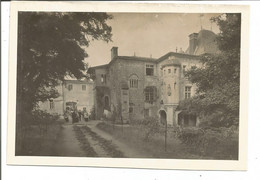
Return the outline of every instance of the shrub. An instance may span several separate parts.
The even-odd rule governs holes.
[[[181,141],[183,143],[187,145],[194,151],[199,154],[203,156],[212,156],[213,158],[222,159],[237,159],[238,157],[238,135],[234,129],[234,127],[228,128],[182,128],[178,127],[175,131],[177,135],[177,136]]]
[[[21,126],[17,128],[16,137],[16,155],[30,155],[39,153],[45,150],[42,149],[49,147],[53,147],[52,146],[58,133],[60,129],[60,122],[56,121],[59,119],[59,115],[55,114],[50,114],[45,111],[44,111],[37,109],[35,110],[34,110],[30,113],[23,113],[23,119],[22,123],[18,124]]]
[[[36,109],[38,110],[34,110],[31,115],[31,125],[36,125],[38,126],[40,130],[40,134],[43,135],[43,133],[47,133],[48,129],[48,126],[52,124],[59,119],[59,115],[57,114],[50,114],[47,112],[42,110]]]
[[[146,141],[150,141],[150,138],[156,134],[161,132],[160,124],[158,119],[153,117],[149,117],[139,120],[135,120],[131,121],[131,124],[140,128],[141,129],[142,129],[144,135],[144,139],[142,140]]]

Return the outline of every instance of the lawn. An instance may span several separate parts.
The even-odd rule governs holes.
[[[209,142],[211,143],[207,148],[203,149],[198,147],[194,145],[188,145],[184,143],[177,137],[173,127],[167,127],[167,136],[166,147],[165,144],[165,129],[162,127],[159,132],[152,135],[147,139],[146,136],[147,132],[147,128],[143,126],[129,125],[114,125],[107,121],[105,121],[98,124],[97,125],[98,128],[112,135],[116,139],[136,149],[146,155],[146,156],[142,158],[160,158],[183,159],[237,159],[238,155],[237,149],[238,145],[237,137],[233,137],[232,139],[227,139],[219,144],[213,144],[217,142]]]

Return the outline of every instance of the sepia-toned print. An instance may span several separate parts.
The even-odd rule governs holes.
[[[19,11],[17,15],[18,20],[17,29],[17,53],[15,143],[14,157],[67,157],[129,159],[160,159],[175,160],[179,159],[196,160],[218,160],[239,161],[240,116],[241,50],[241,25],[242,13],[224,12],[217,13],[131,12],[69,12]]]

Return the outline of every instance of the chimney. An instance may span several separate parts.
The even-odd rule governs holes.
[[[118,47],[112,47],[111,52],[111,60],[113,60],[113,58],[118,56]]]
[[[194,52],[197,46],[198,37],[198,33],[193,33],[189,35],[189,54],[194,54]]]

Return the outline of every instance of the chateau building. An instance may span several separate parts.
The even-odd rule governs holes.
[[[205,30],[201,30],[200,32],[189,35],[189,47],[185,52],[181,50],[178,52],[170,52],[157,59],[132,56],[118,56],[118,47],[113,47],[111,50],[111,61],[107,64],[89,68],[88,72],[92,77],[94,81],[94,101],[96,112],[96,118],[99,119],[103,116],[105,110],[106,110],[117,115],[116,120],[127,123],[134,119],[136,120],[151,116],[152,117],[157,117],[171,125],[197,126],[199,123],[199,119],[194,115],[185,115],[180,111],[175,111],[180,101],[189,98],[195,94],[196,90],[196,86],[188,81],[184,76],[184,72],[193,66],[201,67],[202,65],[199,60],[199,55],[207,53],[217,53],[218,51],[215,39],[216,35],[211,31]]]
[[[56,87],[57,90],[60,95],[59,97],[53,99],[49,99],[48,101],[38,103],[39,108],[48,112],[48,113],[55,114],[63,115],[65,110],[68,108],[73,109],[78,108],[76,109],[81,110],[86,109],[89,113],[94,106],[93,91],[93,81],[85,80],[67,80],[69,79],[65,80]]]

